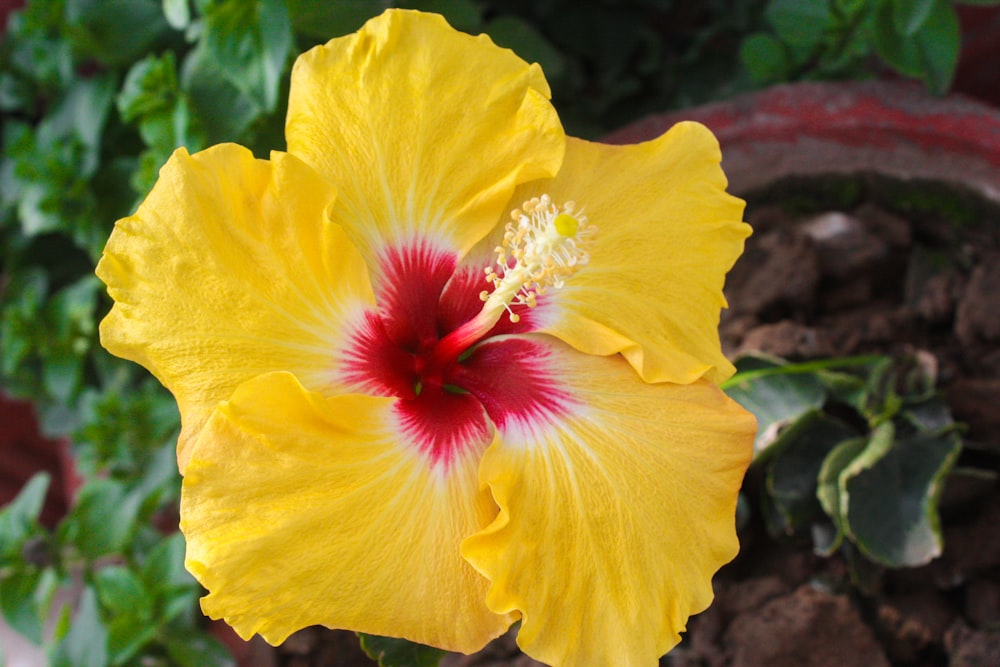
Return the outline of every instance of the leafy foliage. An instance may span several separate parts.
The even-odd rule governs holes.
[[[737,362],[738,373],[728,382],[727,393],[756,415],[760,425],[754,465],[765,470],[764,515],[774,536],[809,533],[817,552],[827,556],[847,545],[878,565],[890,567],[911,567],[925,564],[941,553],[942,541],[936,508],[943,480],[957,458],[962,444],[945,403],[933,390],[933,380],[915,360],[896,360],[881,357],[797,364],[761,357],[747,357]]]
[[[741,58],[756,83],[766,84],[797,80],[858,78],[871,74],[871,59],[876,56],[888,67],[905,76],[922,80],[931,91],[942,93],[950,86],[958,60],[960,45],[960,28],[954,4],[1000,4],[997,0],[979,0],[972,2],[957,0],[770,0],[764,12],[768,28],[747,36],[742,43]]]

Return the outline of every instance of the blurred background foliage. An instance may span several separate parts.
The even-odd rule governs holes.
[[[222,665],[231,662],[224,649],[201,629],[197,585],[183,569],[183,543],[170,528],[179,487],[172,451],[179,420],[172,398],[142,368],[110,357],[97,343],[97,324],[110,305],[92,271],[115,220],[129,214],[153,184],[160,166],[178,145],[192,152],[229,140],[251,147],[259,157],[284,148],[283,121],[290,66],[298,52],[356,29],[389,5],[441,12],[458,30],[489,33],[496,42],[543,66],[568,133],[594,138],[646,114],[700,104],[775,83],[798,80],[866,78],[890,71],[921,80],[935,93],[949,89],[961,40],[953,2],[944,0],[410,0],[32,0],[8,18],[0,49],[0,389],[35,403],[46,435],[70,438],[84,483],[72,511],[53,529],[37,521],[49,478],[40,474],[0,514],[0,607],[7,622],[27,637],[47,646],[52,665]],[[82,593],[76,612],[62,607],[55,626],[45,630],[60,591],[73,582]]]

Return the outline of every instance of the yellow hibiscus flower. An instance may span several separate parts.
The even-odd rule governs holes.
[[[488,40],[456,32],[438,16],[392,9],[352,34],[306,52],[294,66],[286,127],[288,150],[261,161],[237,145],[219,145],[193,155],[179,148],[137,213],[118,222],[97,270],[116,303],[100,328],[104,347],[151,370],[176,397],[183,417],[177,455],[182,474],[181,527],[187,539],[186,566],[208,590],[202,609],[247,638],[258,632],[272,644],[313,623],[405,639],[470,653],[521,619],[518,642],[526,653],[551,664],[652,664],[677,642],[689,616],[710,604],[712,574],[738,552],[733,511],[754,435],[754,421],[713,384],[732,373],[716,335],[724,278],[748,235],[740,200],[726,194],[717,142],[705,127],[685,122],[648,144],[605,146],[564,136],[541,70]]]

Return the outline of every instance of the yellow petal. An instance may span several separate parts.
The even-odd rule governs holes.
[[[726,179],[720,167],[720,151],[714,136],[703,126],[693,123],[681,123],[656,140],[632,146],[611,146],[570,139],[561,172],[553,180],[534,183],[515,192],[512,206],[546,191],[557,204],[573,200],[597,229],[589,264],[570,277],[563,288],[540,300],[538,317],[540,329],[562,339],[585,353],[603,355],[621,352],[646,381],[688,383],[704,375],[717,383],[732,374],[733,368],[722,354],[717,331],[721,307],[726,306],[722,290],[725,275],[739,256],[751,228],[741,222],[744,202],[725,193]]]
[[[501,509],[494,524],[463,542],[463,555],[493,583],[486,602],[496,613],[522,613],[518,643],[530,656],[552,665],[651,665],[677,642],[690,614],[703,610],[712,600],[711,576],[738,551],[734,517],[738,491],[751,454],[755,419],[704,379],[688,385],[644,384],[621,358],[584,355],[552,339],[549,367],[565,396],[549,406],[549,415],[504,425],[482,461],[480,473]]]
[[[333,40],[302,55],[293,68],[286,132],[289,150],[338,183],[338,217],[374,269],[383,247],[420,239],[461,254],[484,236],[497,223],[516,184],[556,174],[566,141],[557,116],[548,99],[550,92],[540,68],[493,44],[486,35],[475,37],[455,31],[440,16],[393,9],[366,24],[358,33]]]
[[[111,353],[141,363],[175,394],[181,411],[183,428],[177,451],[182,471],[196,434],[219,401],[226,399],[238,385],[261,372],[292,370],[309,388],[335,387],[333,354],[342,347],[346,322],[374,300],[363,261],[340,228],[324,219],[335,193],[330,185],[292,155],[275,153],[270,161],[254,159],[250,151],[235,145],[221,145],[193,155],[180,148],[163,167],[157,184],[133,216],[118,221],[96,270],[116,304],[101,325],[101,342]]]
[[[211,618],[224,618],[244,639],[258,633],[275,645],[300,628],[316,624],[408,639],[453,650],[472,652],[506,630],[515,617],[491,613],[485,605],[487,583],[460,555],[460,540],[496,517],[496,505],[477,483],[476,464],[491,435],[475,442],[445,470],[428,464],[423,452],[399,438],[400,427],[393,415],[393,399],[348,394],[329,398],[309,393],[288,373],[262,375],[243,385],[215,413],[199,436],[182,485],[181,528],[187,540],[186,566],[209,591],[201,606]]]

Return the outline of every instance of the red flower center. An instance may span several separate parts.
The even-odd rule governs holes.
[[[551,369],[548,348],[532,340],[509,335],[533,330],[532,310],[522,306],[514,306],[521,318],[516,324],[504,317],[480,339],[462,347],[440,343],[452,332],[476,316],[482,308],[483,273],[480,267],[458,267],[455,256],[435,249],[424,242],[386,251],[381,260],[383,280],[376,290],[377,310],[368,311],[350,340],[344,364],[344,377],[361,392],[398,398],[394,410],[403,434],[435,463],[449,464],[464,448],[485,446],[492,440],[492,424],[502,428],[513,421],[546,421],[568,410],[568,396],[560,390]]]

